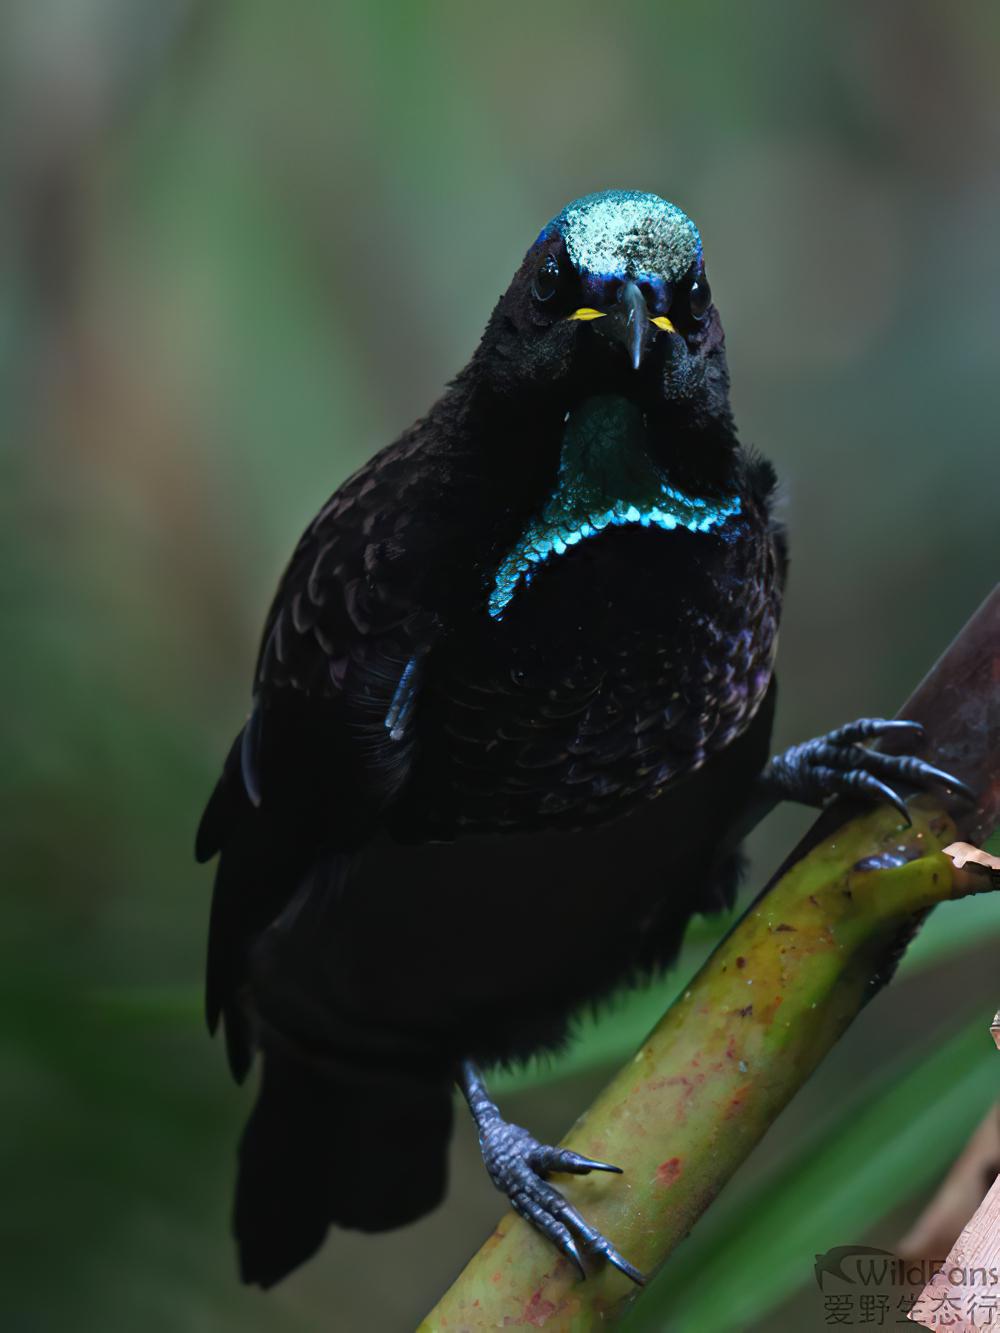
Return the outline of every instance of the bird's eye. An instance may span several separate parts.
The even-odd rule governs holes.
[[[706,277],[702,274],[701,276],[694,278],[689,289],[688,297],[690,310],[693,317],[698,320],[703,318],[711,303],[711,290]]]
[[[535,277],[532,288],[534,297],[540,302],[547,301],[556,293],[559,277],[559,265],[553,256],[549,255],[542,263]]]

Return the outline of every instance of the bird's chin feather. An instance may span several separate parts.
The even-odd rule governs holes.
[[[675,334],[664,336],[669,345],[663,358],[661,377],[661,390],[663,398],[668,401],[681,402],[692,400],[705,393],[708,380],[708,368],[704,354],[690,349],[685,339]]]

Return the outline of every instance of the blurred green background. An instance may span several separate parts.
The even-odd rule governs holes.
[[[258,0],[9,0],[0,11],[0,564],[4,919],[0,952],[0,1327],[7,1333],[410,1329],[492,1226],[500,1210],[462,1116],[449,1202],[418,1227],[381,1237],[334,1234],[318,1259],[267,1297],[238,1287],[227,1229],[236,1137],[249,1105],[201,1026],[199,990],[211,873],[191,860],[195,821],[245,707],[256,636],[279,572],[301,528],[346,474],[423,410],[470,353],[493,304],[539,229],[569,198],[610,185],[657,190],[697,218],[725,326],[741,432],[773,457],[784,480],[793,559],[780,658],[780,744],[860,715],[892,712],[996,580],[1000,150],[999,8],[988,0],[786,3],[293,3]],[[811,1267],[817,1250],[859,1241],[892,1246],[999,1089],[984,1030],[995,1006],[1000,906],[987,899],[939,910],[904,964],[634,1312],[633,1331],[823,1328]],[[723,923],[699,923],[681,972],[585,1028],[568,1061],[498,1083],[507,1112],[543,1136],[559,1136],[649,1024]],[[790,810],[755,838],[752,885],[760,884],[809,817]]]

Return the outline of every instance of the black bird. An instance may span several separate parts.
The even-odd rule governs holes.
[[[772,669],[786,561],[770,463],[739,446],[730,410],[722,328],[709,289],[698,230],[681,210],[653,194],[614,190],[575,200],[542,231],[494,311],[475,355],[430,412],[341,486],[300,539],[266,621],[248,716],[198,830],[198,858],[220,853],[208,940],[207,1015],[213,1032],[221,1018],[236,1080],[262,1055],[261,1090],[240,1144],[234,1223],[244,1280],[270,1286],[318,1249],[330,1224],[376,1231],[407,1223],[437,1205],[444,1191],[454,1081],[460,1082],[478,1125],[487,1170],[514,1207],[582,1268],[602,1255],[638,1281],[642,1276],[562,1198],[547,1174],[617,1168],[543,1145],[499,1116],[478,1069],[561,1046],[576,1008],[672,960],[691,915],[730,903],[736,886],[740,836],[779,798],[817,803],[845,791],[906,807],[883,779],[961,785],[914,757],[890,758],[858,744],[909,724],[866,719],[768,762],[775,691]]]

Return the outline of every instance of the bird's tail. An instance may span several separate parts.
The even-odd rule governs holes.
[[[415,1079],[366,1081],[360,1075],[332,1074],[270,1050],[265,1056],[259,1096],[240,1143],[234,1222],[242,1279],[266,1288],[274,1284],[316,1252],[331,1224],[368,1231],[387,1230],[414,1220],[433,1208],[444,1196],[452,1115],[451,1085],[445,1080],[423,1083]]]

